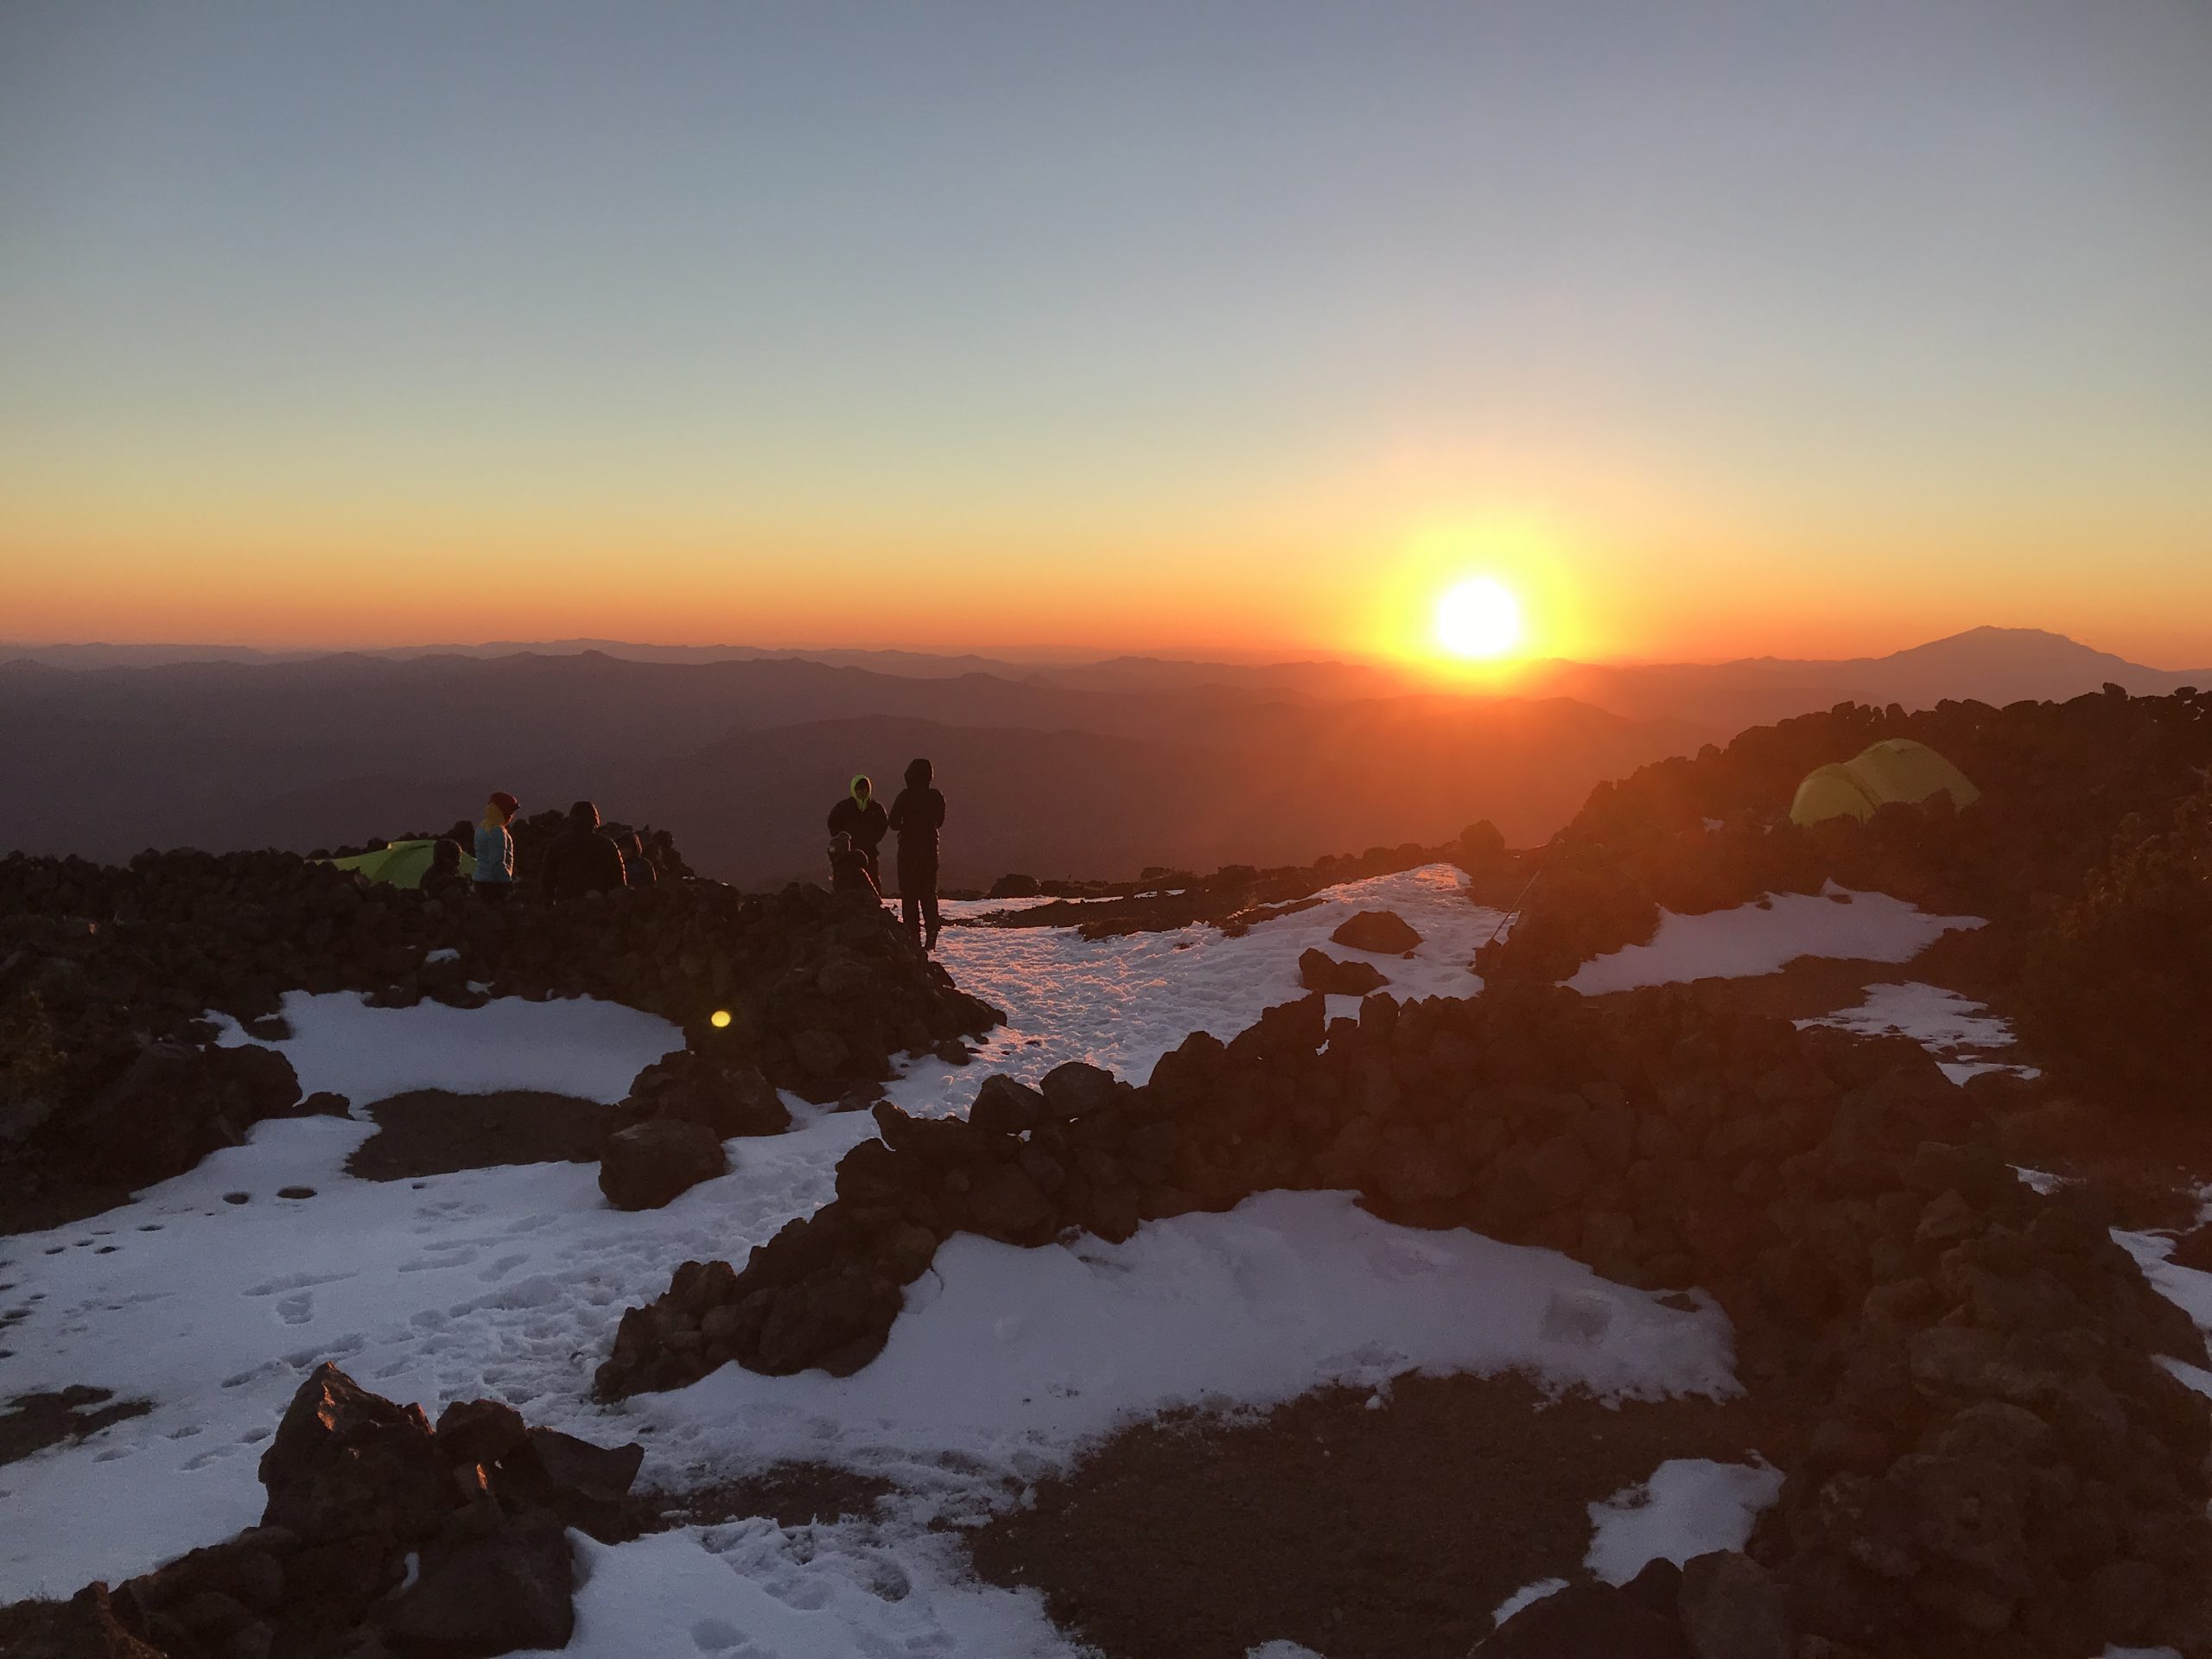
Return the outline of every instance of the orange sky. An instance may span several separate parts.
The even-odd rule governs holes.
[[[0,10],[0,639],[334,646],[594,636],[671,643],[1379,654],[1424,652],[1435,596],[1461,576],[1493,574],[1522,595],[1532,653],[1647,659],[1880,653],[1980,624],[2049,628],[2160,667],[2212,664],[2212,8],[2017,10],[1991,0],[1794,10],[1754,26],[1721,3],[1338,6],[1190,8],[711,8],[619,17],[593,6],[300,10],[249,0],[219,10]]]
[[[1602,529],[1560,512],[1390,511],[1390,502],[1299,501],[1303,514],[1194,509],[1189,537],[1132,514],[1114,524],[1078,511],[1086,534],[976,522],[928,535],[884,525],[658,524],[620,508],[493,516],[479,505],[238,502],[188,512],[167,494],[143,518],[63,505],[27,514],[20,493],[0,507],[1,639],[29,643],[94,639],[327,647],[593,637],[668,643],[1374,655],[1427,653],[1436,596],[1465,575],[1494,575],[1522,600],[1527,655],[1653,660],[1877,654],[1978,625],[2050,627],[2158,667],[2212,664],[2212,569],[2188,527],[2142,526],[2130,585],[2099,582],[2092,538],[1953,530],[1941,537],[1873,520],[1816,538],[1646,501]],[[275,508],[281,530],[257,526]]]

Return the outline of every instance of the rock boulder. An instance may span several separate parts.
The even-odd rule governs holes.
[[[1403,955],[1414,950],[1422,941],[1422,936],[1394,912],[1385,909],[1361,911],[1341,924],[1331,935],[1332,941],[1345,947],[1376,954]]]
[[[1306,990],[1330,995],[1363,996],[1388,984],[1388,977],[1370,963],[1335,959],[1316,947],[1302,952],[1300,960],[1300,983]]]
[[[602,1153],[600,1185],[609,1203],[620,1210],[659,1208],[698,1183],[728,1173],[728,1156],[712,1128],[682,1119],[659,1119],[625,1128],[610,1136]]]

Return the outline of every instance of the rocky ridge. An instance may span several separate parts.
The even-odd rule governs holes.
[[[1003,1077],[986,1079],[966,1120],[920,1120],[879,1105],[880,1134],[840,1163],[836,1200],[753,1249],[745,1264],[686,1262],[658,1301],[626,1313],[597,1384],[608,1395],[683,1384],[726,1362],[769,1372],[858,1370],[880,1351],[909,1284],[955,1230],[1033,1247],[1075,1228],[1119,1240],[1146,1219],[1228,1206],[1269,1187],[1352,1188],[1384,1216],[1562,1249],[1623,1283],[1711,1290],[1735,1319],[1745,1377],[1821,1402],[1808,1449],[1728,1581],[1784,1609],[1798,1659],[1900,1659],[1927,1653],[2075,1659],[2103,1640],[2212,1648],[2211,1417],[2158,1356],[2203,1365],[2204,1344],[2186,1315],[2152,1291],[2088,1192],[2034,1193],[1991,1147],[1983,1109],[2000,1084],[1957,1089],[1916,1046],[1719,1012],[1687,990],[1639,993],[1596,1007],[1564,991],[1507,987],[1475,1000],[1368,998],[1357,1020],[1326,1020],[1320,996],[1277,1007],[1229,1043],[1192,1036],[1139,1088],[1080,1064],[1057,1068],[1032,1090]]]
[[[218,1048],[207,1010],[231,1014],[251,1037],[283,1038],[282,991],[364,991],[376,1006],[407,1006],[427,999],[471,1007],[495,996],[592,995],[640,1007],[703,1033],[778,1086],[823,1102],[887,1079],[899,1053],[952,1049],[998,1022],[998,1012],[960,991],[879,906],[806,886],[757,896],[706,881],[683,880],[553,905],[524,895],[501,907],[395,888],[281,853],[213,855],[181,851],[143,854],[125,869],[70,859],[0,857],[0,1021],[11,1039],[0,1073],[0,1185],[29,1203],[54,1189],[127,1187],[180,1173],[215,1146],[235,1143],[255,1120],[302,1107],[296,1077],[279,1054],[257,1046]]]

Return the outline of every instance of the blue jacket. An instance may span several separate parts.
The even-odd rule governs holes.
[[[512,835],[505,826],[489,826],[480,824],[475,832],[474,855],[475,864],[474,880],[512,884],[513,880],[514,845]]]

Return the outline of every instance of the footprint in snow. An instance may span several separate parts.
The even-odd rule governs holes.
[[[397,1270],[403,1274],[470,1266],[478,1259],[479,1251],[473,1246],[455,1243],[443,1245],[434,1244],[425,1248],[443,1252],[442,1255],[418,1259],[401,1264]]]
[[[324,1274],[301,1273],[283,1275],[246,1288],[239,1294],[248,1297],[259,1298],[287,1292],[306,1291],[323,1286],[343,1281],[359,1276],[355,1272],[346,1271]]]

